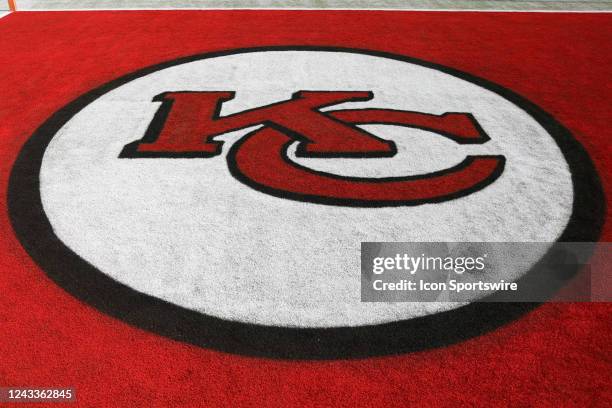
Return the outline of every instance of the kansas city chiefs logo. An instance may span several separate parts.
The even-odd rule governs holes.
[[[223,102],[233,99],[235,92],[169,92],[158,95],[153,100],[162,103],[145,137],[140,141],[127,145],[120,156],[129,158],[158,157],[211,157],[221,154],[223,142],[215,141],[216,136],[257,125],[264,126],[244,137],[230,153],[229,161],[234,177],[254,187],[275,195],[322,203],[371,206],[402,205],[441,201],[470,193],[484,187],[500,175],[504,161],[503,156],[476,155],[468,157],[457,166],[443,171],[416,176],[366,179],[354,177],[339,177],[305,168],[287,159],[286,149],[293,142],[300,143],[295,154],[300,157],[347,158],[368,158],[391,157],[397,154],[397,146],[391,141],[383,140],[356,125],[383,124],[422,129],[450,139],[460,144],[480,144],[490,140],[472,116],[466,113],[445,113],[440,115],[389,109],[349,109],[321,112],[321,108],[330,107],[345,102],[373,100],[373,92],[345,91],[301,91],[294,93],[291,99],[219,118]]]
[[[566,129],[542,109],[503,86],[436,63],[376,51],[318,47],[270,47],[208,53],[162,63],[126,75],[82,95],[49,118],[28,140],[13,168],[8,196],[11,219],[17,235],[29,254],[58,285],[98,310],[137,326],[180,341],[233,353],[284,358],[343,358],[407,352],[456,342],[489,331],[526,311],[526,305],[473,302],[452,303],[436,298],[431,302],[365,303],[360,300],[360,242],[514,242],[597,241],[602,208],[599,181],[587,154]],[[546,251],[540,253],[509,255],[501,265],[490,259],[498,277],[510,282],[527,276]]]

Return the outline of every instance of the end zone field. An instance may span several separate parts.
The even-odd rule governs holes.
[[[592,291],[605,294],[582,302],[496,302],[466,290],[459,302],[441,294],[452,276],[433,272],[424,278],[430,293],[418,300],[363,302],[363,260],[362,243],[374,243],[374,257],[394,260],[393,244],[442,242],[453,257],[484,254],[458,254],[453,243],[538,243],[537,249],[479,258],[484,266],[462,276],[470,282],[531,282],[541,262],[555,257],[554,246],[565,241],[603,245],[612,239],[608,194],[612,191],[611,116],[612,19],[610,2],[486,1],[290,2],[32,1],[0,2],[0,185],[4,193],[0,206],[0,403],[37,399],[50,406],[62,400],[81,406],[279,406],[355,407],[456,406],[609,406],[612,400],[609,386],[611,318],[609,264],[589,260]],[[448,256],[419,249],[413,256]],[[569,288],[576,282],[574,272],[562,278]],[[50,400],[42,389],[61,389]]]

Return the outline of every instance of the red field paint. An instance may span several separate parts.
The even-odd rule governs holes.
[[[188,345],[134,327],[101,313],[62,290],[34,263],[14,235],[4,202],[0,204],[0,255],[0,319],[2,323],[0,385],[74,387],[78,406],[410,406],[481,405],[606,406],[611,397],[607,384],[612,365],[605,358],[610,352],[610,304],[547,304],[494,331],[450,346],[395,356],[333,361],[290,361],[241,356]],[[612,87],[609,83],[611,25],[609,14],[543,13],[468,13],[332,11],[130,11],[122,12],[90,12],[16,13],[0,20],[0,64],[5,68],[0,80],[0,183],[6,191],[14,162],[24,143],[46,119],[77,97],[116,78],[154,64],[200,53],[259,46],[321,46],[366,49],[408,56],[447,66],[484,78],[520,94],[553,115],[588,150],[607,193],[612,189],[612,165],[608,138]],[[600,240],[610,241],[612,233],[607,217]]]

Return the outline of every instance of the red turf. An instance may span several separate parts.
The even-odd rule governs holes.
[[[102,314],[62,291],[33,263],[13,235],[4,202],[0,219],[0,325],[0,386],[75,386],[80,406],[431,406],[481,405],[486,406],[609,406],[612,397],[609,385],[612,305],[606,304],[547,304],[496,332],[447,348],[400,356],[349,361],[317,362],[287,362],[241,357],[193,347],[138,330]],[[554,115],[586,146],[595,162],[607,192],[612,191],[612,154],[609,148],[612,50],[611,14],[274,11],[129,11],[125,12],[18,12],[0,20],[0,90],[0,182],[5,190],[11,166],[22,144],[49,115],[82,93],[132,70],[174,58],[208,51],[262,45],[320,45],[365,48],[403,54],[453,67],[489,79],[521,94]],[[612,239],[611,223],[606,223],[602,240]]]

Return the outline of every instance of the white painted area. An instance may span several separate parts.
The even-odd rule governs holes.
[[[7,16],[9,13],[10,15],[10,12],[6,12],[0,11],[0,18]]]
[[[317,10],[340,11],[377,11],[400,12],[459,12],[482,13],[566,13],[595,14],[608,13],[612,13],[612,10],[588,10],[554,9],[550,10],[542,9],[529,9],[525,10],[517,9],[412,9],[406,8],[396,9],[386,8],[382,9],[370,8],[304,8],[290,7],[276,8],[272,7],[258,8],[243,7],[221,8],[166,8],[162,9],[156,8],[97,8],[93,9],[89,8],[60,8],[48,9],[44,8],[28,9],[18,10],[26,12],[43,12],[100,11],[153,11],[196,10],[222,11],[235,10],[249,10],[254,11],[258,10],[281,11],[287,10],[296,11],[310,11]]]
[[[42,203],[57,236],[81,257],[116,280],[142,292],[203,313],[234,320],[286,326],[317,327],[372,324],[410,318],[460,306],[456,303],[360,303],[360,241],[555,241],[568,222],[573,200],[572,182],[565,159],[550,135],[520,108],[486,89],[436,70],[391,59],[342,52],[276,51],[233,55],[179,65],[142,77],[105,95],[81,111],[61,129],[47,148],[40,172]],[[222,116],[286,99],[298,90],[373,90],[375,97],[372,101],[339,105],[333,109],[368,107],[399,109],[429,113],[471,112],[493,140],[483,145],[460,146],[424,131],[380,125],[367,127],[378,135],[398,142],[399,156],[388,159],[298,159],[304,165],[340,174],[376,176],[426,173],[453,165],[469,154],[503,154],[507,159],[506,170],[496,182],[475,194],[443,203],[408,207],[364,209],[305,203],[278,198],[253,190],[231,177],[224,154],[246,129],[219,137],[225,142],[223,155],[206,159],[117,159],[124,145],[141,138],[159,105],[150,100],[160,92],[178,90],[236,90],[236,98],[223,105]],[[523,274],[535,259],[513,259],[510,254],[506,265],[525,267],[494,272],[509,281]]]

